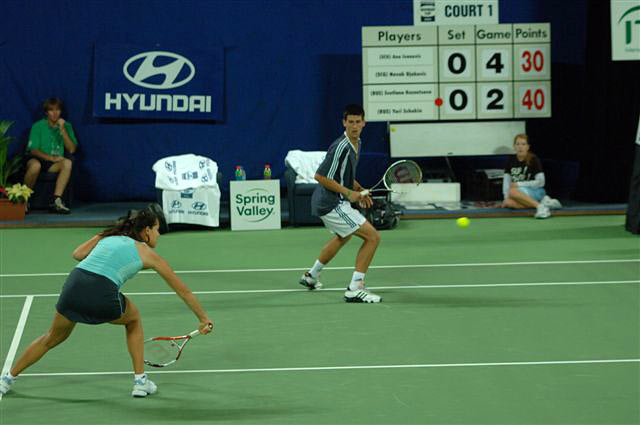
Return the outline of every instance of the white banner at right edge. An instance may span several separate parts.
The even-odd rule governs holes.
[[[636,139],[636,145],[637,143],[640,147],[640,114],[639,116],[638,125]]]
[[[611,0],[611,29],[612,61],[635,60],[640,60],[640,0]]]

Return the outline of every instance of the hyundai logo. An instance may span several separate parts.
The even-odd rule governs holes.
[[[146,88],[157,89],[170,89],[182,86],[190,81],[195,75],[195,67],[192,62],[180,55],[171,52],[161,51],[149,51],[130,57],[125,63],[123,67],[123,73],[128,80],[135,84]],[[165,79],[160,83],[153,83],[145,82],[149,77],[153,77],[158,75],[163,75]],[[154,63],[157,58],[161,58],[166,61],[169,58],[174,60],[158,67]],[[188,76],[180,79],[181,73],[185,66],[189,69]],[[137,63],[142,59],[141,63]]]
[[[182,206],[180,201],[176,200],[174,200],[173,202],[172,200],[171,208],[177,209],[182,207],[180,206]]]
[[[197,210],[201,211],[206,209],[207,207],[205,203],[203,202],[195,202],[192,204],[192,208],[195,210]]]

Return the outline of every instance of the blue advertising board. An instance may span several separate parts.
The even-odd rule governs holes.
[[[165,49],[126,45],[112,45],[96,45],[94,54],[95,62],[93,116],[97,117],[120,118],[199,120],[223,120],[224,60],[222,47],[202,49],[178,48]]]

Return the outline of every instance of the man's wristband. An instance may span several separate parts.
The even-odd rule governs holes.
[[[347,190],[347,194],[346,195],[347,199],[350,199],[351,194],[351,190]]]

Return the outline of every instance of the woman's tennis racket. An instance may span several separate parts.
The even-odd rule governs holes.
[[[418,164],[411,160],[399,160],[390,165],[383,176],[372,188],[364,190],[360,192],[362,196],[366,196],[375,191],[391,191],[391,184],[396,183],[414,183],[418,184],[422,182],[422,170]],[[382,184],[384,184],[384,188],[377,188]]]
[[[165,367],[174,363],[179,359],[186,344],[192,339],[200,334],[199,330],[197,329],[186,335],[180,336],[165,336],[155,337],[145,340],[144,345],[144,363],[153,367]],[[210,329],[213,327],[210,324]]]

